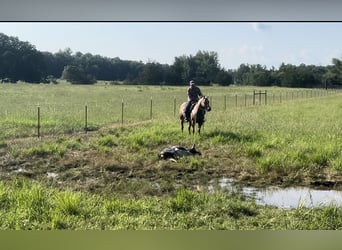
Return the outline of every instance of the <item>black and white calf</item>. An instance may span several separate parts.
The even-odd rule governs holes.
[[[175,161],[182,157],[186,156],[201,155],[201,153],[195,149],[195,145],[193,145],[192,148],[188,149],[185,148],[181,146],[174,146],[168,147],[162,150],[158,155],[160,159],[168,160],[173,160]]]

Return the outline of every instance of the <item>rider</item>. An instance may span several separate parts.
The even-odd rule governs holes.
[[[187,91],[188,99],[188,101],[186,105],[185,110],[186,119],[189,120],[190,120],[190,116],[191,108],[192,103],[194,103],[198,102],[199,98],[199,97],[203,97],[203,95],[199,87],[195,85],[195,83],[192,79],[190,82],[190,86]]]

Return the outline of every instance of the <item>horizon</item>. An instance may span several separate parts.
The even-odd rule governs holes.
[[[110,58],[118,57],[122,60],[149,62],[172,65],[175,57],[195,55],[199,51],[217,52],[220,66],[227,70],[237,69],[242,64],[254,65],[259,64],[269,69],[273,68],[278,69],[281,64],[328,66],[332,64],[332,59],[341,57],[342,49],[339,43],[341,34],[342,23],[308,22],[201,22],[69,22],[0,22],[0,31],[8,36],[16,37],[21,41],[28,42],[40,51],[54,53],[70,48],[73,54],[77,52],[84,54],[88,53]]]

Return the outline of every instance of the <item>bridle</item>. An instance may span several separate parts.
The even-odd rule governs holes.
[[[204,99],[204,106],[200,105],[203,107],[205,107],[203,108],[207,111],[211,111],[211,108],[209,104],[209,99],[207,97],[203,97]]]

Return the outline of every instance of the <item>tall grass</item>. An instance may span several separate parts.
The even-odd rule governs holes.
[[[272,105],[261,108],[255,108],[232,110],[228,112],[212,112],[210,115],[210,121],[216,121],[207,123],[207,134],[203,135],[209,140],[229,144],[233,144],[236,149],[235,152],[250,158],[257,166],[261,172],[276,171],[299,171],[310,169],[321,169],[329,167],[339,170],[341,169],[341,132],[340,128],[342,113],[342,109],[340,103],[340,96],[322,98],[298,101],[298,102],[281,105]]]
[[[8,184],[0,181],[0,228],[10,230],[26,230],[31,229],[57,230],[61,229],[82,230],[93,229],[97,230],[128,229],[342,229],[341,208],[332,205],[323,209],[313,208],[308,209],[301,207],[291,210],[278,210],[273,208],[257,206],[254,202],[244,200],[243,197],[233,196],[220,192],[213,194],[198,193],[193,191],[182,189],[172,197],[166,198],[149,197],[138,199],[129,199],[115,196],[109,197],[80,193],[60,191],[43,187],[38,184],[21,180]]]

